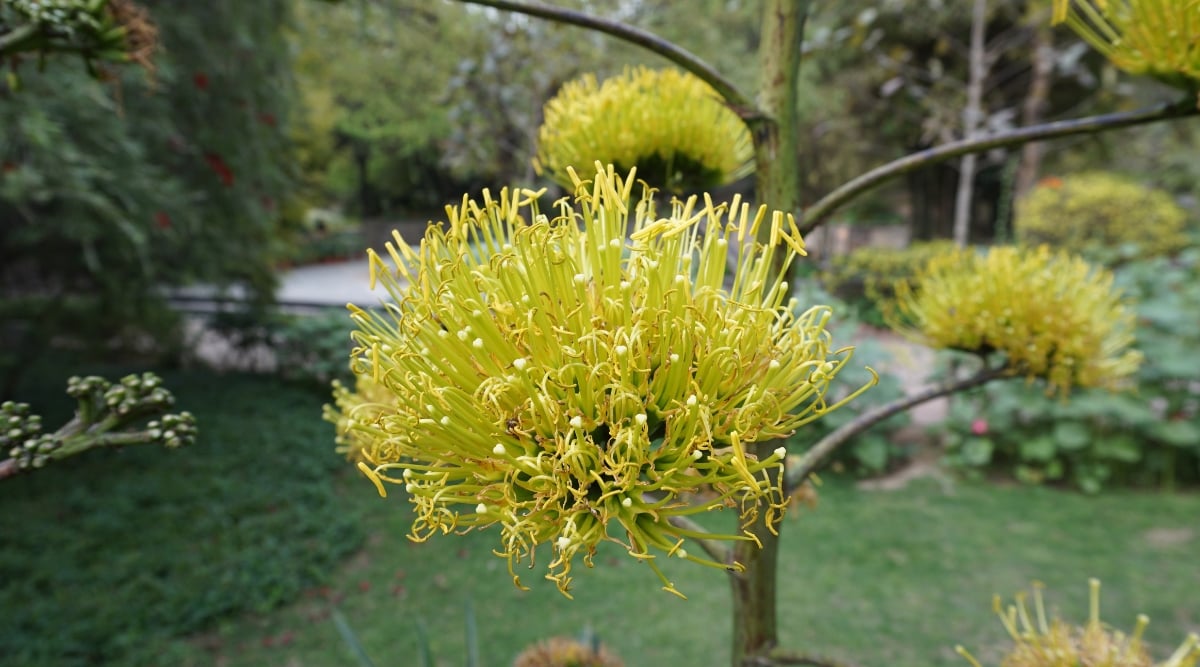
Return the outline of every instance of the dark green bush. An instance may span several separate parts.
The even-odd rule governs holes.
[[[265,610],[295,598],[301,591],[323,581],[346,554],[362,543],[356,517],[347,515],[334,490],[334,473],[346,467],[331,451],[331,431],[320,419],[320,397],[260,377],[202,373],[164,374],[180,404],[195,413],[201,432],[193,448],[172,451],[138,448],[90,453],[45,472],[0,482],[0,614],[6,628],[0,634],[0,653],[6,666],[160,665],[161,661],[144,649],[156,639],[199,631],[223,614]],[[42,396],[62,397],[58,380],[21,392],[52,420],[69,411],[68,401],[47,402]]]
[[[1197,316],[1200,311],[1200,252],[1192,250],[1174,260],[1158,259],[1129,263],[1117,271],[1118,283],[1137,300],[1139,349],[1146,355],[1132,391],[1115,393],[1099,390],[1077,390],[1064,400],[1047,400],[1040,386],[1014,381],[993,383],[977,393],[954,398],[946,438],[948,461],[965,469],[1002,471],[1030,483],[1063,481],[1087,492],[1097,492],[1106,484],[1174,486],[1200,484],[1200,337]]]

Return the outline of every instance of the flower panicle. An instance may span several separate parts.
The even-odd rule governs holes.
[[[554,552],[545,575],[569,596],[574,562],[589,565],[600,541],[614,542],[658,573],[666,590],[679,594],[654,560],[671,556],[715,567],[741,567],[692,555],[683,544],[694,536],[671,519],[730,507],[746,520],[763,510],[773,526],[788,505],[779,480],[787,450],[758,444],[781,437],[836,408],[823,398],[853,350],[833,347],[825,305],[799,312],[789,300],[787,282],[772,271],[805,251],[794,219],[743,203],[717,204],[707,197],[660,203],[653,188],[615,170],[597,163],[595,180],[572,175],[576,195],[553,202],[542,214],[540,192],[510,189],[447,209],[448,225],[432,226],[415,249],[396,237],[384,257],[372,254],[373,277],[393,296],[393,304],[376,312],[353,308],[355,388],[339,387],[325,416],[338,425],[339,444],[382,493],[390,485],[403,486],[415,510],[412,539],[499,525],[501,554],[518,586],[517,565],[532,567],[540,544]],[[708,539],[754,540],[747,532]],[[757,241],[763,225],[773,244]]]
[[[936,348],[953,349],[985,355],[1001,352],[1011,372],[1046,381],[1049,392],[1068,392],[1073,386],[1121,387],[1140,365],[1141,355],[1132,349],[1135,316],[1120,292],[1114,289],[1112,274],[1064,252],[1053,252],[1047,247],[1028,248],[997,246],[981,252],[973,249],[955,249],[933,257],[912,279],[896,283],[897,315],[892,317],[896,328]]]

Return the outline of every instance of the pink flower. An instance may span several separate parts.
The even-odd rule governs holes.
[[[971,424],[971,431],[974,435],[979,436],[987,434],[988,430],[988,422],[984,419],[976,419]]]

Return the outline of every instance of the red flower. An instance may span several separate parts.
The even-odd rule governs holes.
[[[220,155],[213,153],[206,153],[204,157],[209,166],[218,176],[226,187],[231,187],[234,183],[234,174],[230,168]]]
[[[198,90],[204,91],[208,89],[210,81],[208,76],[203,72],[196,72],[193,76],[193,83]]]
[[[18,166],[14,163],[10,161],[4,161],[0,166],[0,170],[3,173],[11,173],[17,170]]]
[[[989,427],[988,422],[984,419],[975,419],[971,425],[971,432],[977,436],[982,436],[988,433]]]
[[[1063,181],[1061,178],[1054,176],[1049,176],[1038,181],[1038,186],[1054,189],[1060,189],[1063,185]]]
[[[172,221],[169,215],[165,212],[160,210],[155,213],[154,217],[156,225],[159,229],[169,229],[172,225]]]
[[[277,127],[277,119],[275,115],[271,113],[263,113],[258,114],[258,120],[262,123],[270,127]]]

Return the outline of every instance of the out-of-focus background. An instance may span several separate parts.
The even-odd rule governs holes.
[[[613,548],[577,577],[573,602],[531,573],[528,593],[512,587],[490,531],[417,544],[405,538],[412,518],[402,493],[383,498],[334,450],[333,427],[320,418],[331,380],[348,381],[349,303],[376,307],[386,295],[369,290],[365,251],[400,234],[410,244],[464,196],[508,186],[555,188],[532,165],[543,106],[568,80],[665,62],[597,33],[449,1],[377,0],[143,0],[160,42],[150,66],[87,65],[66,54],[0,57],[11,77],[0,88],[0,400],[28,401],[51,424],[67,420],[73,404],[62,392],[67,376],[157,370],[200,425],[198,442],[178,451],[134,447],[94,452],[0,484],[0,662],[16,667],[116,665],[324,666],[360,664],[336,620],[344,619],[377,664],[411,664],[427,648],[438,665],[462,663],[466,632],[476,635],[486,665],[505,665],[536,640],[591,629],[629,665],[723,665],[729,640],[727,583],[720,572],[686,565],[665,565],[688,602],[663,594],[653,574]],[[882,371],[882,384],[846,409],[793,436],[799,448],[858,413],[950,373],[944,358],[885,329],[889,281],[906,276],[954,231],[956,198],[967,189],[970,243],[1010,242],[1020,231],[1112,228],[1117,242],[1102,248],[1057,241],[1111,268],[1136,305],[1144,364],[1132,394],[1080,391],[1063,400],[1017,382],[955,397],[887,422],[849,445],[823,476],[817,506],[790,515],[780,566],[781,637],[864,665],[953,665],[959,642],[994,662],[1005,640],[990,599],[1043,580],[1055,607],[1074,619],[1086,616],[1087,577],[1103,578],[1105,618],[1128,629],[1141,611],[1154,619],[1146,635],[1161,656],[1187,632],[1199,632],[1200,460],[1200,189],[1200,122],[1190,119],[983,154],[969,183],[956,160],[912,172],[848,205],[809,238],[801,298],[834,305],[838,339],[861,346],[855,360]],[[986,132],[1172,100],[1162,85],[1122,75],[1069,31],[1051,27],[1032,1],[990,0],[986,28],[987,76],[972,81],[968,68],[971,3],[922,0],[822,2],[808,24],[801,88],[802,201],[809,202],[874,165],[963,136],[969,83],[981,87],[977,129]],[[555,4],[625,21],[679,43],[753,90],[761,6],[749,0],[559,0]],[[17,3],[0,0],[0,44],[20,28]],[[750,177],[714,194],[754,194]],[[1156,244],[1163,219],[1184,237]],[[729,527],[734,517],[715,515],[705,525]]]

